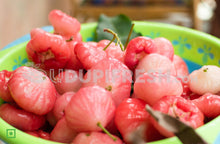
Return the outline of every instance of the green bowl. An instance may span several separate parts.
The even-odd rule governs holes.
[[[144,35],[152,38],[161,37],[165,37],[171,41],[175,49],[175,53],[183,58],[186,62],[188,66],[190,72],[201,67],[203,65],[215,65],[220,66],[220,39],[214,37],[205,33],[193,30],[188,28],[167,24],[158,23],[150,22],[135,22],[135,30],[142,33]],[[13,70],[23,65],[28,62],[27,55],[25,49],[27,43],[30,38],[28,34],[26,36],[12,43],[4,48],[0,53],[0,71],[5,69],[9,70]],[[49,141],[29,135],[17,129],[10,125],[0,118],[0,138],[7,143],[14,144],[56,144],[56,142]],[[201,127],[196,130],[209,144],[213,143],[217,144],[217,138],[220,133],[220,116]],[[82,24],[81,33],[83,37],[83,41],[90,41],[94,40],[95,33],[96,23],[89,23],[87,24]],[[181,144],[177,137],[169,138],[149,143],[150,144]],[[0,106],[3,102],[0,98]],[[49,26],[50,30],[53,27]]]

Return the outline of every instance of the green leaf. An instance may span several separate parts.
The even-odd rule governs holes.
[[[109,17],[103,14],[99,16],[98,25],[96,29],[96,40],[97,42],[104,39],[112,40],[113,36],[112,34],[104,32],[104,29],[110,29],[116,33],[120,39],[123,45],[125,45],[130,30],[132,25],[132,21],[126,16],[122,14],[118,15],[114,17]],[[133,30],[132,34],[131,35],[130,39],[134,38],[138,36],[142,36],[142,34],[141,33],[137,33]]]
[[[194,129],[188,125],[187,125],[176,118],[175,118],[171,116],[152,109],[151,108],[149,105],[146,105],[146,109],[155,120],[157,121],[159,125],[163,127],[167,130],[174,133],[179,139],[183,144],[209,144],[199,135],[198,135]]]

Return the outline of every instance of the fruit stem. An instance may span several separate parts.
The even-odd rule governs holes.
[[[117,37],[114,36],[112,40],[107,44],[109,45],[105,45],[107,46],[103,49],[105,51],[109,46],[115,39]]]
[[[99,127],[111,138],[114,140],[112,141],[116,141],[118,139],[112,135],[108,130],[104,128],[100,122],[98,122],[97,125]]]
[[[105,27],[104,32],[112,33],[111,34],[113,35],[113,39],[111,41],[103,50],[106,50],[109,45],[115,40],[115,37],[117,39],[117,43],[115,44],[119,44],[120,47],[123,52],[124,50],[123,45],[120,40],[117,34],[111,30],[106,28]]]
[[[132,33],[133,32],[134,24],[133,22],[128,36],[124,47],[124,50],[126,50],[128,44]]]

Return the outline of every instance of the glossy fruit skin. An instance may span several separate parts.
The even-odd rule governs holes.
[[[114,140],[107,135],[107,134],[99,132],[89,132],[91,133],[81,132],[83,133],[79,133],[76,137],[71,144],[122,144],[124,143],[120,140],[121,139],[115,136],[117,139],[116,141],[112,141]]]
[[[173,57],[173,61],[172,61],[175,67],[177,75],[176,73],[176,75],[179,76],[188,76],[189,74],[188,67],[184,60],[179,56],[178,55],[174,55]]]
[[[169,115],[179,119],[181,121],[189,125],[195,129],[203,125],[204,125],[204,115],[194,103],[183,98],[179,96],[164,96],[153,105],[153,109]],[[169,137],[174,136],[174,134],[166,130],[162,127],[151,117],[151,120],[153,124],[161,134],[167,137]]]
[[[59,73],[59,74],[55,76],[54,80],[53,80],[55,87],[59,94],[61,94],[61,95],[67,92],[77,92],[80,88],[82,84],[82,83],[79,77],[79,72],[74,70],[66,69],[64,72],[64,70]]]
[[[46,32],[42,29],[40,28],[34,28],[30,31],[30,35],[31,39],[33,38],[37,35],[42,35]]]
[[[41,32],[35,32],[35,34],[33,34],[33,38],[29,41],[26,47],[26,51],[28,55],[28,58],[36,64],[40,65],[42,69],[48,70],[51,69],[60,69],[64,68],[68,61],[69,61],[71,54],[70,48],[69,47],[66,42],[66,41],[62,36],[49,33],[50,32],[43,31],[39,31]]]
[[[114,58],[124,63],[125,51],[122,51],[119,45],[115,45],[117,44],[113,42],[106,48],[108,49],[104,50],[106,53],[108,58],[109,57]],[[102,47],[103,49],[111,42],[108,40],[102,40],[97,43],[97,47]]]
[[[50,134],[50,140],[52,140],[58,142],[64,143],[68,143],[72,142],[72,141],[75,137],[77,134],[77,132],[76,132],[68,126],[66,120],[64,116],[63,118],[59,120],[55,126]]]
[[[84,77],[85,83],[84,81],[82,87],[93,86],[97,85],[106,89],[112,93],[112,97],[117,107],[124,99],[130,97],[131,86],[132,80],[132,76],[130,71],[127,66],[120,61],[116,59],[112,58],[108,58],[108,59],[103,60],[98,63],[94,66],[88,71],[87,72]]]
[[[140,36],[138,37],[137,37],[131,40],[130,41],[127,46],[126,50],[125,59],[124,61],[127,66],[132,70],[134,70],[139,62],[139,60],[143,58],[148,52],[149,54],[149,49],[154,49],[155,46],[152,39],[146,37]]]
[[[53,107],[57,97],[57,93],[53,83],[52,82],[45,74],[35,69],[30,67],[22,66],[15,70],[15,71],[8,83],[8,86],[11,94],[15,102],[22,108],[27,111],[34,113],[38,115],[44,115],[51,111]]]
[[[132,139],[132,134],[134,134],[138,129],[142,129],[140,138],[141,136],[146,142],[147,140],[146,130],[149,123],[149,114],[146,110],[145,108],[146,102],[145,102],[142,100],[134,98],[127,98],[120,103],[116,109],[115,116],[115,123],[119,131],[122,136],[124,141],[128,143],[132,142],[131,137]]]
[[[98,121],[99,122],[101,123],[103,127],[106,127],[109,122],[113,119],[115,111],[115,105],[110,92],[106,91],[105,89],[98,86],[88,86],[90,87],[81,88],[71,99],[69,103],[66,107],[65,110],[65,117],[68,124],[72,129],[78,132],[91,131],[101,131],[101,130],[97,125]]]
[[[136,78],[140,75],[146,72],[151,73],[157,73],[155,72],[162,74],[166,74],[176,76],[176,70],[170,59],[165,56],[156,53],[152,53],[143,57],[139,62],[135,70],[135,78]],[[136,72],[140,71],[139,72],[139,73]]]
[[[132,70],[134,70],[138,64],[141,59],[148,54],[156,53],[167,57],[168,58],[172,61],[173,60],[174,50],[174,49],[171,42],[165,38],[161,37],[153,39],[147,37],[141,36],[140,36],[131,40],[128,44],[126,49],[125,60],[125,64]]]
[[[178,55],[174,55],[172,63],[174,64],[176,71],[176,78],[181,81],[183,87],[183,91],[182,96],[186,98],[189,98],[189,100],[191,96],[189,97],[189,94],[190,96],[192,92],[191,91],[189,87],[189,74],[188,67],[184,60],[179,56]],[[192,97],[193,99],[193,96]]]
[[[58,97],[54,105],[52,112],[56,120],[57,121],[61,119],[65,115],[64,112],[65,109],[68,104],[73,96],[75,95],[75,92],[67,92],[62,95],[63,96]]]
[[[26,131],[32,131],[36,130],[40,128],[44,125],[46,120],[44,116],[41,116],[31,113],[19,108],[12,105],[5,103],[7,104],[2,104],[0,107],[0,117],[8,123],[13,126],[21,130]]]
[[[214,118],[220,115],[220,97],[219,95],[215,95],[210,93],[207,93],[203,95],[196,99],[192,100],[192,101],[203,113],[206,117],[210,118]]]
[[[12,102],[14,101],[12,97],[11,96],[10,92],[7,85],[9,80],[11,77],[13,73],[13,72],[5,70],[1,71],[0,72],[0,99],[1,97],[4,101],[8,102]]]
[[[77,57],[75,53],[75,48],[77,44],[78,43],[82,41],[83,40],[72,40],[74,41],[67,42],[68,47],[69,46],[71,54],[70,58],[65,67],[65,69],[70,69],[75,70],[79,71],[77,70],[83,69],[83,65],[82,64]]]
[[[76,37],[73,37],[72,41],[82,42],[83,39],[81,33],[79,32],[74,36]],[[71,40],[70,41],[71,43]]]
[[[76,45],[74,50],[77,57],[82,64],[84,68],[84,69],[88,70],[89,69],[93,66],[95,65],[100,61],[106,58],[107,58],[106,52],[100,47],[94,46],[93,42],[91,45],[91,43],[81,42]]]
[[[180,81],[176,79],[176,77],[170,75],[154,73],[144,73],[144,74],[138,77],[134,84],[134,93],[136,98],[139,98],[143,100],[147,103],[152,106],[153,105],[161,98],[166,95],[179,96],[182,94],[183,90],[182,85]]]
[[[78,33],[80,31],[81,27],[81,25],[79,21],[75,18],[70,16],[63,12],[59,10],[55,10],[57,9],[50,11],[49,16],[48,14],[48,18],[51,24],[53,25],[55,33],[56,33],[63,36],[68,36],[69,38],[74,35]]]
[[[157,53],[161,55],[166,56],[168,58],[172,61],[173,59],[174,53],[174,49],[172,43],[167,39],[163,37],[159,37],[154,39],[153,40],[155,46],[156,47],[149,52],[152,53]]]
[[[80,32],[79,32],[75,34],[70,36],[61,35],[66,41],[67,43],[76,42],[82,42],[82,34],[81,36]],[[56,34],[55,32],[54,34]],[[58,35],[59,35],[59,34],[58,33]]]

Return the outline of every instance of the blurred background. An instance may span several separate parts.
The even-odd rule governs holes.
[[[165,23],[169,23],[183,26],[188,27],[211,34],[215,36],[220,38],[220,15],[219,0],[0,0],[0,49],[2,48],[11,42],[24,35],[29,33],[31,29],[48,25],[50,25],[47,17],[49,13],[52,9],[59,9],[68,14],[77,18],[81,23],[85,23],[97,21],[99,15],[103,13],[109,16],[114,16],[120,14],[124,14],[128,16],[132,20],[153,21]]]

